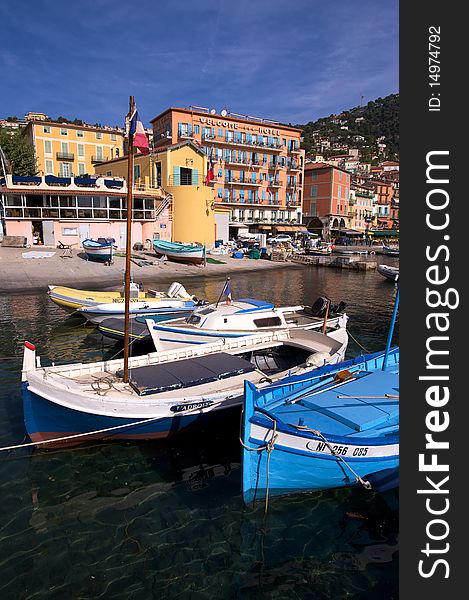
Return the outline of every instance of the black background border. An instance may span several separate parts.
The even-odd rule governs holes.
[[[465,453],[465,438],[469,439],[469,433],[463,432],[469,399],[465,388],[467,371],[465,341],[469,326],[464,320],[464,304],[463,285],[469,271],[466,258],[469,239],[469,229],[464,225],[469,219],[469,181],[464,185],[469,168],[469,141],[467,133],[469,117],[465,95],[469,31],[459,3],[430,0],[424,3],[400,2],[400,288],[401,401],[400,521],[399,591],[401,599],[443,600],[466,596],[463,564],[466,560],[465,539],[469,536],[467,501],[469,486],[465,481],[469,472]],[[439,453],[439,462],[450,462],[449,490],[450,508],[444,517],[450,526],[448,554],[433,556],[447,559],[451,568],[449,578],[444,578],[445,569],[438,567],[432,577],[425,579],[418,574],[419,560],[426,559],[426,570],[432,562],[420,552],[428,540],[425,529],[432,516],[425,510],[425,496],[417,495],[417,489],[429,488],[424,475],[418,471],[418,455],[425,450],[425,416],[430,409],[425,400],[425,392],[428,382],[419,382],[418,377],[425,372],[426,339],[429,334],[424,320],[429,310],[426,305],[426,270],[429,265],[425,256],[426,246],[436,247],[446,242],[450,249],[449,267],[451,275],[447,286],[456,288],[460,295],[460,306],[450,311],[450,400],[446,408],[450,414],[450,428],[439,437],[449,441],[450,449]],[[426,183],[426,154],[433,150],[449,150],[449,186],[443,186],[450,194],[450,227],[444,232],[432,232],[426,225],[426,197],[429,187]],[[441,66],[440,89],[430,88],[428,72],[429,57],[428,38],[430,26],[441,27]],[[440,93],[441,112],[428,112],[428,100],[432,93]],[[443,234],[450,234],[450,241],[442,242]],[[432,542],[433,547],[442,547],[444,542]],[[441,474],[436,473],[435,480],[441,479]]]

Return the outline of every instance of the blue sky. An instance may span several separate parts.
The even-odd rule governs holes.
[[[21,116],[30,111],[44,112],[53,118],[61,116],[112,125],[121,125],[128,108],[129,95],[133,94],[144,124],[170,106],[186,107],[194,105],[273,119],[287,123],[300,124],[359,105],[362,97],[364,102],[398,92],[398,0],[141,0],[137,2],[118,0],[81,0],[71,3],[59,0],[16,0],[0,3],[1,34],[0,40],[0,119],[13,115]]]

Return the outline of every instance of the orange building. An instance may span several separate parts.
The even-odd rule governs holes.
[[[323,238],[328,239],[345,232],[350,226],[349,197],[350,193],[351,177],[350,173],[341,168],[324,163],[306,163],[304,170],[304,183],[303,222],[308,228],[322,230]]]
[[[391,182],[380,180],[371,180],[370,183],[377,197],[376,206],[377,226],[381,229],[392,229],[394,224],[393,211],[394,188]]]
[[[169,141],[173,144],[190,139],[200,146],[213,163],[214,178],[210,183],[214,191],[214,199],[216,206],[230,209],[230,236],[234,236],[243,229],[252,232],[265,232],[292,231],[303,229],[302,220],[304,152],[300,148],[301,130],[269,120],[240,115],[223,110],[218,113],[197,107],[187,109],[171,107],[153,119],[153,139],[155,150]]]

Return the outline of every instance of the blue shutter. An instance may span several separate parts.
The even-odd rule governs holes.
[[[192,174],[192,184],[194,185],[198,185],[199,183],[199,173],[198,169],[193,169]]]
[[[180,167],[178,166],[173,166],[173,185],[180,185]]]

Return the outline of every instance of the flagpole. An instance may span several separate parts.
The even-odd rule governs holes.
[[[133,152],[133,136],[130,132],[129,126],[128,145],[128,165],[127,188],[127,217],[126,240],[126,257],[125,280],[124,298],[125,304],[124,329],[124,363],[123,382],[128,384],[129,378],[129,371],[128,367],[129,355],[129,324],[130,318],[129,314],[130,308],[130,295],[131,235],[133,184],[133,165],[134,161]],[[130,95],[129,106],[129,118],[132,116],[135,105],[134,97]]]
[[[216,305],[215,307],[217,308],[223,294],[226,288],[227,284],[230,279],[230,277],[227,277],[227,278],[221,292],[219,297],[216,303]]]

